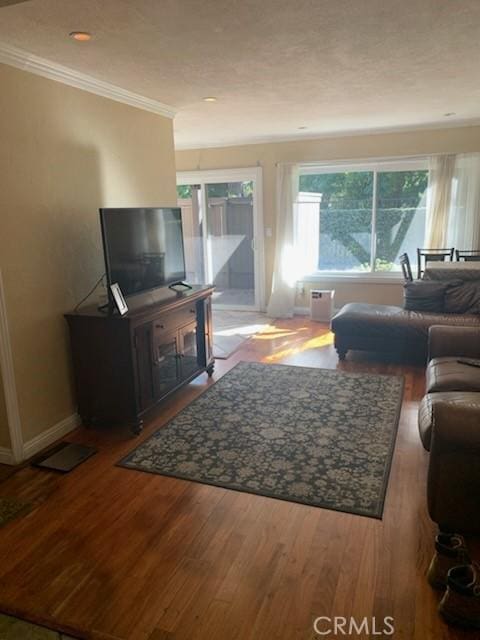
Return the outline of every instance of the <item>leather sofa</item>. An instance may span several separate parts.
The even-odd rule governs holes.
[[[442,531],[475,534],[480,534],[480,368],[460,363],[458,359],[471,358],[480,363],[480,329],[442,326],[432,326],[429,331],[429,361],[426,374],[426,394],[419,407],[419,428],[421,440],[425,449],[430,452],[429,459],[427,490],[428,509],[430,516],[439,526]]]
[[[358,303],[348,303],[332,318],[331,327],[334,337],[334,344],[340,360],[344,360],[349,350],[380,352],[402,358],[426,362],[428,351],[428,341],[429,329],[434,325],[443,325],[455,327],[480,327],[480,314],[444,313],[407,310],[401,307]]]

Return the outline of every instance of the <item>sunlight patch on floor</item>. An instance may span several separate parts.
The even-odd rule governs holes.
[[[260,332],[265,328],[270,326],[270,321],[265,314],[257,312],[245,311],[221,310],[213,308],[213,350],[215,358],[226,359],[234,352],[246,341],[258,332]]]
[[[284,358],[311,350],[333,345],[333,341],[334,337],[332,332],[325,333],[326,334],[312,338],[297,346],[293,346],[279,351],[264,358],[264,362],[275,362],[283,359]]]
[[[302,331],[306,331],[308,328],[301,328],[293,330],[278,328],[273,325],[266,325],[262,331],[253,337],[256,340],[272,340],[284,337],[289,337],[293,336]]]
[[[227,329],[215,330],[214,328],[213,334],[216,336],[231,336],[235,335],[246,336],[252,336],[258,332],[263,331],[271,327],[271,325],[265,324],[254,324],[250,325],[241,325],[236,327],[232,327]]]

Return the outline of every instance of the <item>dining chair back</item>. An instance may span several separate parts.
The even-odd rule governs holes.
[[[425,266],[427,262],[440,261],[444,262],[447,261],[453,261],[454,252],[454,248],[449,248],[427,249],[417,248],[417,274],[419,279],[421,278],[425,270]]]

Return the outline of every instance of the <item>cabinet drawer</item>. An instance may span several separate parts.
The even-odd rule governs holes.
[[[180,327],[191,322],[196,319],[196,305],[192,304],[182,309],[165,315],[152,323],[154,337],[163,335],[174,331]]]

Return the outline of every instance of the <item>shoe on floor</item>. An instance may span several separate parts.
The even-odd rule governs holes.
[[[427,575],[428,580],[431,586],[436,589],[445,589],[447,585],[447,577],[449,570],[456,566],[469,564],[470,561],[464,539],[461,535],[440,533],[435,537],[435,553],[432,559]]]
[[[439,612],[448,623],[470,628],[476,628],[480,629],[480,576],[478,572],[478,568],[474,565],[465,565],[452,568],[448,574],[447,585],[447,589],[439,605]]]

